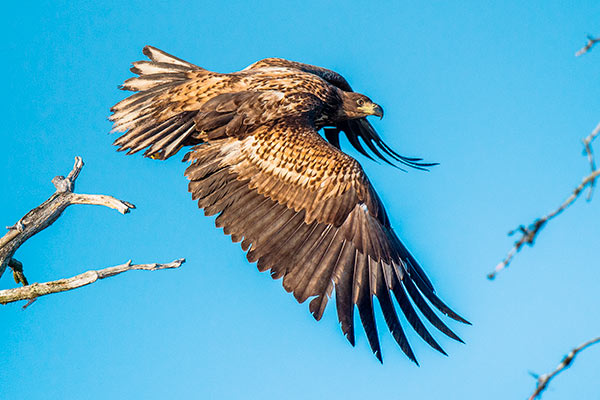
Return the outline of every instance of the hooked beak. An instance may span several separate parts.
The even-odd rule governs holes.
[[[374,104],[372,115],[380,117],[382,119],[384,115],[384,113],[383,109],[380,105],[376,104]]]

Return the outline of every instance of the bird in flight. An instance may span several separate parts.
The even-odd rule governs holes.
[[[416,309],[439,331],[458,341],[463,341],[443,323],[431,306],[458,322],[469,323],[438,298],[430,281],[416,260],[396,236],[381,201],[358,162],[340,149],[339,134],[343,131],[352,146],[367,157],[371,157],[364,145],[379,159],[419,169],[435,165],[399,155],[383,142],[366,118],[371,115],[383,117],[383,109],[364,95],[354,92],[342,75],[324,68],[277,58],[263,59],[235,73],[215,73],[189,63],[149,45],[142,51],[150,60],[134,62],[131,71],[139,76],[126,80],[121,88],[135,93],[112,107],[113,131],[124,133],[113,143],[128,154],[144,151],[144,156],[156,159],[167,159],[186,146],[193,146],[183,159],[191,163],[185,172],[192,197],[207,216],[217,215],[216,224],[246,251],[249,262],[256,262],[260,272],[269,270],[274,279],[283,278],[283,287],[301,303],[310,298],[309,311],[319,321],[334,290],[338,318],[344,335],[354,345],[354,312],[356,308],[373,352],[382,363],[382,357],[374,313],[373,296],[377,298],[388,328],[402,350],[413,362],[418,363],[402,328],[392,294],[406,320],[424,341],[441,353],[446,354],[421,321]],[[323,128],[325,139],[318,133]]]

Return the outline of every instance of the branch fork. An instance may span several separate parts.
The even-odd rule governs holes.
[[[589,135],[583,139],[584,149],[584,155],[586,155],[590,166],[590,174],[584,177],[581,183],[576,187],[568,198],[556,209],[545,216],[535,219],[531,224],[526,227],[522,225],[508,233],[510,237],[519,232],[521,235],[507,254],[505,258],[497,265],[492,272],[487,275],[488,279],[493,280],[499,272],[507,268],[515,255],[520,251],[524,244],[533,246],[536,239],[542,228],[552,219],[561,213],[575,202],[585,188],[589,188],[587,200],[591,200],[596,181],[600,176],[600,170],[597,169],[591,145],[594,140],[600,133],[600,122]]]
[[[551,372],[540,375],[530,373],[536,380],[536,388],[532,395],[528,399],[533,400],[538,399],[547,388],[552,379],[557,375],[569,367],[570,367],[578,353],[595,344],[600,343],[600,337],[597,337],[586,342],[574,348],[566,355],[563,358],[556,368]]]
[[[79,204],[100,205],[114,209],[123,214],[129,213],[135,206],[131,203],[107,195],[91,194],[82,194],[74,192],[75,183],[84,165],[82,157],[76,157],[73,168],[66,177],[62,176],[53,177],[52,182],[56,189],[55,193],[39,206],[30,211],[12,226],[7,227],[8,231],[0,240],[0,278],[8,267],[12,270],[15,282],[24,286],[14,289],[0,290],[0,305],[20,300],[30,300],[26,307],[38,297],[43,295],[65,291],[87,285],[101,279],[119,274],[129,270],[155,270],[178,267],[186,261],[181,259],[166,264],[132,264],[130,260],[124,264],[100,270],[87,272],[68,279],[63,279],[52,282],[29,284],[23,270],[23,264],[13,257],[15,253],[21,245],[31,237],[45,229],[55,222],[69,205]]]

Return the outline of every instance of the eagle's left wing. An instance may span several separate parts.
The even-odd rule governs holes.
[[[347,92],[352,92],[350,85],[342,75],[332,70],[317,66],[303,63],[280,58],[267,58],[258,61],[245,68],[245,70],[254,69],[274,67],[290,68],[317,75],[331,84]]]
[[[433,312],[430,304],[451,318],[465,322],[436,296],[432,285],[416,261],[395,235],[381,203],[358,162],[329,144],[317,134],[309,119],[303,114],[291,117],[271,118],[249,130],[247,126],[259,116],[245,116],[222,132],[226,133],[195,147],[185,158],[192,162],[186,171],[192,196],[207,215],[217,215],[216,224],[236,242],[240,240],[250,262],[257,262],[261,271],[270,270],[273,278],[283,278],[283,287],[302,303],[311,297],[310,310],[317,320],[321,318],[331,293],[335,288],[338,317],[345,335],[354,344],[354,309],[356,305],[373,352],[382,360],[373,307],[373,296],[377,297],[388,327],[401,348],[411,360],[417,362],[406,338],[391,297],[393,293],[408,322],[423,339],[438,351],[444,352],[427,330],[417,315],[414,306],[439,330],[455,340],[460,340]],[[240,115],[249,99],[234,104],[234,97],[222,99],[231,106],[219,106],[216,102],[197,123],[215,125],[220,113],[229,115],[236,106],[235,117],[224,119],[231,122]],[[234,127],[247,120],[243,134],[236,136]]]
[[[421,158],[407,157],[399,154],[386,144],[366,118],[361,118],[357,119],[345,121],[340,123],[335,127],[328,127],[324,128],[324,134],[327,140],[336,147],[340,149],[339,136],[339,132],[344,132],[352,146],[365,156],[373,160],[371,155],[363,148],[363,143],[380,159],[388,163],[393,165],[387,157],[409,167],[421,170],[425,170],[429,167],[437,165],[437,163],[433,163],[423,162]],[[254,63],[245,69],[255,69],[269,67],[280,67],[297,69],[309,73],[316,75],[342,90],[349,92],[353,91],[346,79],[340,74],[332,70],[317,66],[279,58],[267,58]]]

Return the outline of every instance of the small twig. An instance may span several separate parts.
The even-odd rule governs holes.
[[[152,271],[164,269],[177,268],[181,266],[185,261],[185,259],[179,259],[166,264],[132,264],[131,260],[123,264],[99,270],[91,270],[73,277],[44,283],[36,283],[29,285],[12,289],[0,290],[0,304],[5,304],[22,300],[31,300],[23,308],[28,306],[37,298],[45,295],[67,291],[91,284],[99,280],[114,276],[130,270],[145,270]]]
[[[73,193],[75,182],[84,165],[82,158],[76,156],[74,166],[66,178],[60,175],[51,180],[57,191],[47,200],[39,206],[30,211],[12,226],[8,227],[9,232],[0,239],[0,278],[7,267],[12,268],[14,277],[20,283],[27,284],[21,263],[15,260],[13,256],[19,247],[32,236],[43,230],[55,222],[69,205],[76,204],[83,204],[100,205],[112,208],[124,214],[135,208],[133,204],[115,198],[111,196]]]
[[[591,173],[594,173],[596,170],[596,164],[594,158],[593,150],[592,149],[591,144],[596,137],[597,137],[600,132],[600,122],[593,131],[587,137],[583,139],[584,151],[587,156],[590,167]],[[595,180],[593,180],[590,185],[588,194],[586,199],[590,202],[592,195],[595,184]]]
[[[595,45],[596,43],[600,42],[600,38],[595,38],[590,35],[587,35],[587,40],[588,38],[586,45],[580,49],[575,53],[575,56],[580,56],[586,53],[592,49]]]
[[[596,179],[600,176],[600,170],[596,169],[593,154],[591,148],[591,143],[598,135],[600,131],[600,124],[598,124],[592,132],[583,141],[585,149],[584,150],[587,155],[590,166],[592,172],[588,176],[584,177],[581,183],[574,189],[572,193],[557,209],[546,215],[533,221],[530,225],[526,227],[522,225],[509,233],[509,237],[519,232],[521,235],[503,260],[496,266],[492,272],[487,275],[487,278],[491,280],[495,278],[498,273],[507,268],[514,257],[521,249],[526,244],[532,247],[539,233],[546,223],[561,213],[575,201],[586,187],[591,188],[587,198],[591,199],[591,192],[595,184]]]
[[[536,388],[532,395],[529,398],[529,400],[534,400],[540,397],[542,393],[547,387],[551,380],[558,374],[566,369],[571,365],[575,358],[578,353],[591,346],[595,344],[600,342],[600,337],[598,337],[580,345],[573,349],[565,356],[555,370],[550,373],[547,373],[540,376],[535,376],[537,380],[536,384]]]
[[[498,273],[507,268],[515,255],[520,251],[523,245],[527,244],[532,246],[540,231],[547,222],[561,213],[575,201],[586,187],[591,185],[600,175],[600,169],[585,177],[581,183],[575,188],[570,196],[556,209],[544,217],[537,219],[527,227],[522,226],[508,233],[512,235],[517,232],[521,232],[521,237],[517,240],[502,262],[497,265],[492,272],[487,275],[488,279],[494,279]]]

